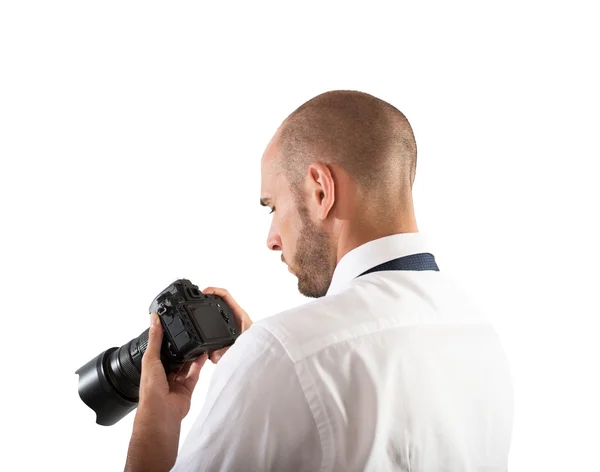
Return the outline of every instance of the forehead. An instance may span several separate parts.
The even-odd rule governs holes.
[[[279,155],[278,151],[279,151],[277,144],[277,134],[271,139],[264,152],[261,161],[261,196],[269,198],[276,189],[277,184],[279,181],[280,170],[278,164]]]

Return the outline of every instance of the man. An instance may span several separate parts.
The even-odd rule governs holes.
[[[253,324],[226,290],[210,287],[203,292],[222,295],[234,310],[243,333],[219,362],[220,351],[210,356],[217,367],[203,408],[177,457],[180,422],[189,409],[190,398],[206,355],[167,379],[158,358],[162,332],[159,324],[152,328],[148,349],[143,358],[141,395],[125,470],[224,471],[506,471],[512,426],[513,402],[511,381],[504,352],[493,328],[436,264],[426,241],[418,231],[411,197],[416,167],[416,145],[411,127],[403,114],[391,105],[368,94],[352,91],[332,91],[313,98],[293,112],[278,129],[262,157],[261,204],[270,208],[273,218],[267,243],[298,278],[298,291],[315,300]]]

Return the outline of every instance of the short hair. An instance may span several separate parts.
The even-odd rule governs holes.
[[[344,90],[335,90],[318,95],[300,106],[285,119],[279,129],[280,166],[297,198],[300,194],[301,184],[311,163],[320,162],[327,164],[334,163],[342,167],[366,194],[379,203],[397,208],[394,199],[403,199],[411,192],[415,177],[417,152],[415,139],[411,126],[403,113],[387,102],[363,92]]]

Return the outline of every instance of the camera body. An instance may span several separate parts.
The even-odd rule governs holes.
[[[178,279],[161,292],[150,304],[149,311],[158,313],[163,329],[163,339],[161,347],[161,361],[167,374],[176,370],[185,362],[194,360],[203,353],[210,353],[234,343],[240,333],[232,310],[222,298],[216,295],[202,293],[187,279]],[[120,347],[112,347],[104,351],[78,369],[79,381],[78,389],[80,397],[96,414],[96,423],[104,426],[113,425],[138,406],[139,390],[142,368],[142,359],[148,345],[149,328]]]
[[[149,308],[149,313],[155,312],[159,315],[164,332],[163,342],[161,350],[161,359],[166,370],[170,370],[175,366],[194,359],[204,353],[210,353],[234,343],[239,334],[231,308],[218,295],[204,294],[187,279],[179,279],[164,290],[154,299]]]

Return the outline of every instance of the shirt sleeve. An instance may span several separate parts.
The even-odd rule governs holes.
[[[321,445],[316,424],[297,375],[294,364],[281,344],[268,330],[256,324],[242,334],[221,359],[213,374],[204,406],[186,438],[171,472],[211,471],[247,472],[254,471],[319,471],[321,463]]]

